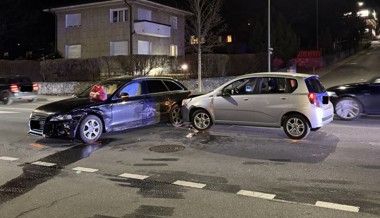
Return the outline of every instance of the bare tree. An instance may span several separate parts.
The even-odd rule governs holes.
[[[213,47],[217,46],[219,42],[218,37],[225,28],[223,25],[223,21],[221,16],[221,12],[222,0],[186,0],[189,6],[189,10],[195,15],[189,19],[187,27],[189,34],[189,40],[191,36],[193,40],[194,39],[191,43],[193,47],[196,51],[198,56],[198,91],[201,92],[202,90],[202,52],[211,52]]]

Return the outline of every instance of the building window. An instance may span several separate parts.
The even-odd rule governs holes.
[[[170,56],[174,56],[174,57],[178,56],[178,46],[173,44],[171,45],[170,46]]]
[[[178,21],[176,16],[170,16],[170,24],[172,28],[173,29],[177,29],[178,27]]]
[[[110,12],[110,21],[111,23],[124,22],[128,21],[128,9],[126,8],[119,8],[117,9],[111,9]]]
[[[128,41],[111,41],[110,44],[110,56],[127,55],[128,55]]]
[[[81,45],[66,45],[65,48],[65,57],[68,59],[76,59],[81,58]]]
[[[232,35],[227,35],[227,41],[226,39],[227,43],[232,43]]]
[[[150,55],[152,52],[152,43],[148,41],[146,41],[138,40],[138,54],[143,55]]]
[[[71,27],[80,26],[81,24],[81,14],[66,14],[65,18],[66,24],[66,28]]]
[[[138,8],[138,20],[142,20],[151,21],[151,19],[152,15],[151,10],[140,8]]]

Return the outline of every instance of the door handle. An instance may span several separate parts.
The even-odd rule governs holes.
[[[140,100],[139,102],[140,104],[144,104],[144,100]]]
[[[283,100],[287,100],[287,97],[282,97],[279,99]]]
[[[244,101],[248,101],[250,99],[248,98],[243,98]]]

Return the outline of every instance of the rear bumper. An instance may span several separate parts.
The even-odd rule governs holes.
[[[333,121],[334,113],[334,108],[332,104],[330,102],[329,105],[323,108],[315,107],[312,113],[313,114],[309,114],[309,119],[311,126],[311,128],[318,128],[326,125]]]
[[[15,101],[18,100],[29,100],[36,99],[38,97],[37,92],[15,92],[17,93],[12,93],[12,96],[11,94],[10,98]]]

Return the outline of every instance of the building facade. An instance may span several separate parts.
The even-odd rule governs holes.
[[[185,17],[192,13],[146,0],[109,0],[107,1],[99,1],[91,3],[53,8],[44,11],[53,12],[56,16],[56,36],[57,50],[66,58],[91,58],[103,56],[111,56],[137,54],[140,55],[157,55],[180,56],[184,55],[185,51]]]

